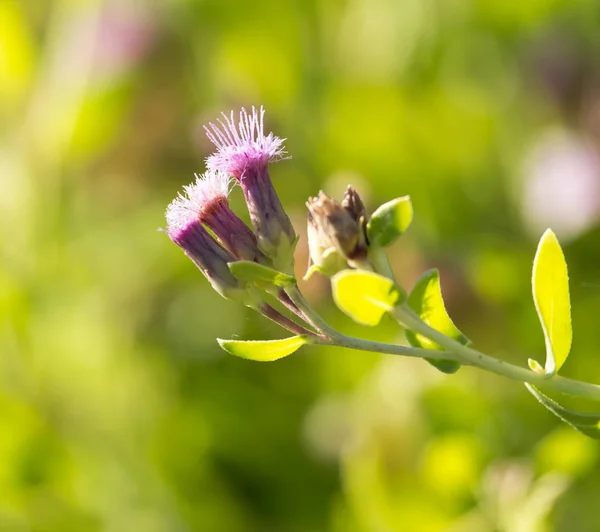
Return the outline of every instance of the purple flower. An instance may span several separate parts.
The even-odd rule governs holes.
[[[233,110],[229,117],[223,113],[224,122],[220,119],[205,128],[208,138],[217,146],[217,152],[207,158],[208,169],[223,171],[233,176],[241,186],[245,197],[253,227],[258,238],[259,248],[273,261],[275,266],[287,270],[291,268],[293,251],[297,239],[292,225],[284,210],[272,184],[268,170],[268,163],[283,159],[285,153],[282,139],[270,133],[265,136],[263,119],[264,115],[263,107],[258,112],[253,106],[251,115],[244,109],[240,112],[239,123],[235,123]]]
[[[197,206],[194,200],[180,194],[168,207],[166,212],[167,226],[166,232],[173,242],[182,248],[187,256],[191,259],[211,283],[214,289],[224,297],[237,300],[245,300],[247,293],[246,286],[232,275],[227,264],[237,260],[235,256],[216,241],[203,226],[199,218]]]
[[[196,182],[184,188],[184,194],[180,194],[168,207],[166,212],[167,226],[166,232],[172,241],[183,249],[185,253],[203,273],[216,291],[226,298],[240,301],[287,329],[297,334],[315,335],[312,331],[294,322],[269,305],[255,288],[235,278],[229,269],[228,264],[239,259],[248,260],[257,260],[270,264],[269,260],[258,250],[256,238],[250,229],[229,208],[228,201],[231,179],[227,174],[217,170],[210,170],[201,176],[196,176]],[[221,243],[217,242],[204,226],[205,225],[212,231]],[[283,301],[284,304],[291,305],[297,312],[297,308],[289,301]]]
[[[181,199],[188,205],[190,209],[196,212],[199,220],[213,232],[221,244],[240,260],[247,260],[268,263],[269,261],[258,248],[257,238],[250,229],[229,207],[228,196],[231,186],[231,177],[225,172],[210,169],[200,176],[197,175],[194,183],[184,188],[186,196]]]

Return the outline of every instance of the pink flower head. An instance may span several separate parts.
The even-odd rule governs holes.
[[[219,244],[204,227],[199,219],[196,199],[191,199],[188,186],[188,196],[180,195],[168,206],[166,213],[167,225],[166,232],[172,241],[184,250],[185,254],[191,259],[207,278],[215,289],[226,298],[242,299],[246,292],[246,286],[232,275],[227,264],[237,260],[235,256]]]
[[[229,194],[231,189],[231,178],[227,173],[220,171],[210,170],[201,175],[195,174],[196,179],[194,183],[184,187],[185,196],[183,200],[189,202],[190,206],[196,210],[201,218],[204,212],[212,209],[215,203],[223,202],[227,203]]]
[[[218,125],[210,123],[209,127],[205,127],[208,137],[217,147],[217,152],[207,158],[207,166],[214,171],[223,171],[233,176],[240,185],[244,194],[254,232],[257,236],[259,249],[277,266],[285,270],[291,270],[293,250],[297,239],[292,225],[283,208],[271,181],[268,169],[268,163],[282,159],[284,154],[283,140],[271,134],[264,136],[264,111],[262,106],[259,113],[253,106],[251,116],[242,108],[239,123],[235,125],[233,111],[229,117],[223,114],[225,122],[217,119]]]
[[[236,126],[233,110],[229,116],[222,112],[224,122],[217,118],[217,124],[211,122],[208,127],[204,126],[207,136],[216,147],[218,151],[207,158],[207,166],[213,169],[222,170],[239,179],[249,167],[262,167],[269,163],[283,159],[286,152],[283,145],[284,139],[274,136],[272,132],[265,136],[264,131],[264,110],[262,106],[259,111],[253,106],[251,116],[243,107],[239,114],[239,121]]]

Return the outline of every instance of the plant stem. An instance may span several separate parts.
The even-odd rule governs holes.
[[[379,353],[412,357],[417,358],[431,359],[456,360],[457,358],[455,354],[450,352],[436,351],[401,345],[390,344],[356,338],[337,333],[339,335],[334,339],[310,339],[311,344],[334,346]]]
[[[318,334],[305,328],[286,317],[274,308],[267,304],[265,304],[255,310],[257,310],[266,317],[279,325],[298,335],[306,335],[310,337],[318,337]]]
[[[399,305],[391,313],[398,322],[405,327],[432,340],[456,356],[452,359],[466,365],[474,366],[511,379],[523,382],[532,383],[541,388],[584,398],[600,401],[600,386],[589,383],[573,380],[557,376],[549,378],[522,367],[491,357],[464,345],[432,328],[424,322],[406,305]],[[435,352],[440,354],[445,352]]]
[[[311,306],[306,301],[296,284],[286,287],[285,291],[291,300],[302,313],[309,324],[319,331],[327,335],[331,339],[338,339],[344,336],[327,324]]]
[[[446,350],[438,351],[365,340],[345,335],[333,329],[310,307],[295,284],[294,285],[286,288],[286,292],[294,303],[303,313],[310,324],[327,337],[311,337],[310,342],[317,345],[337,346],[379,353],[431,359],[451,360],[466,365],[480,368],[516,381],[535,384],[539,388],[597,401],[600,401],[600,386],[593,384],[569,379],[555,375],[551,379],[530,370],[492,357],[466,346],[448,337],[426,324],[406,305],[396,306],[391,314],[403,326],[434,341]]]
[[[370,249],[369,255],[369,259],[372,264],[374,268],[374,271],[386,277],[395,282],[395,279],[386,253],[384,249],[379,247],[375,247]]]
[[[283,288],[278,288],[275,296],[280,302],[283,305],[297,316],[302,320],[306,322],[309,322],[302,310],[299,309],[297,305],[293,302]]]

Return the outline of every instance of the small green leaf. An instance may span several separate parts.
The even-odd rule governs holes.
[[[434,268],[425,272],[416,283],[408,298],[408,304],[414,312],[418,314],[421,319],[431,327],[465,345],[471,342],[458,330],[447,313],[443,301],[441,289],[439,271]],[[409,343],[414,347],[436,350],[445,350],[442,346],[422,335],[406,330],[405,334]],[[458,362],[445,360],[432,360],[427,361],[444,373],[455,373],[461,366]]]
[[[217,339],[220,346],[230,354],[243,358],[256,361],[273,361],[287,356],[293,353],[303,345],[309,343],[306,336],[302,335],[278,340],[262,341],[241,341]]]
[[[347,269],[336,274],[332,279],[332,288],[334,301],[340,309],[358,323],[370,326],[377,326],[385,313],[392,310],[397,303],[404,299],[404,295],[394,282],[387,278],[371,272]]]
[[[568,356],[571,347],[572,335],[567,265],[560,245],[554,233],[549,228],[541,238],[534,260],[532,282],[534,303],[541,323],[545,339],[546,349],[546,357],[545,372],[548,377],[552,377],[562,367]]]
[[[528,358],[528,365],[531,370],[536,373],[540,375],[544,375],[546,374],[545,370],[537,360],[530,358]]]
[[[308,268],[307,272],[303,278],[303,280],[308,280],[313,274],[317,272],[327,277],[331,277],[338,272],[346,268],[347,268],[347,261],[339,252],[336,248],[331,247],[322,252],[319,265],[313,264]]]
[[[264,282],[273,284],[277,286],[284,287],[296,282],[295,278],[291,276],[268,267],[251,261],[236,261],[228,264],[230,270],[235,277],[243,281],[256,282]]]
[[[535,387],[529,383],[525,383],[525,385],[532,395],[545,407],[563,421],[570,425],[577,430],[590,437],[596,439],[600,439],[600,415],[596,414],[587,414],[574,411],[565,408],[552,399],[548,397]]]
[[[310,279],[315,273],[322,273],[323,275],[323,269],[320,267],[314,264],[312,264],[307,270],[306,274],[304,275],[303,280],[306,281]]]
[[[404,197],[397,198],[382,205],[373,213],[367,225],[367,234],[369,243],[375,246],[384,247],[388,246],[394,242],[397,238],[407,230],[413,218],[413,210],[409,195]]]

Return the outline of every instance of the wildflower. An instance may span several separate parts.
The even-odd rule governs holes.
[[[239,115],[239,123],[235,123],[233,110],[229,116],[223,114],[224,122],[220,119],[205,128],[208,137],[216,146],[217,152],[207,158],[208,169],[223,171],[234,177],[241,186],[248,208],[252,225],[257,236],[259,248],[273,261],[275,267],[285,270],[291,269],[293,252],[297,238],[292,225],[284,210],[272,184],[268,169],[268,163],[284,159],[285,151],[283,145],[284,140],[271,134],[264,135],[264,112],[263,107],[258,112],[253,106],[251,115],[243,108]]]
[[[257,238],[250,229],[229,207],[228,196],[231,186],[231,177],[223,171],[210,169],[200,176],[196,176],[196,182],[184,188],[187,198],[184,198],[189,208],[196,212],[199,220],[211,230],[222,245],[240,260],[250,260],[264,263],[268,262],[265,256],[258,248]]]
[[[196,179],[195,183],[184,188],[185,195],[180,194],[168,207],[166,212],[167,226],[166,232],[173,242],[182,248],[187,256],[192,260],[210,282],[214,289],[224,297],[242,302],[281,326],[297,334],[315,335],[315,333],[285,316],[266,302],[255,288],[234,277],[227,264],[236,261],[238,257],[248,260],[253,260],[250,256],[260,252],[256,245],[256,239],[251,231],[230,209],[227,202],[227,195],[229,191],[229,176],[214,171],[210,171]],[[203,222],[222,240],[227,249],[217,242],[204,226]]]
[[[185,253],[196,265],[209,281],[215,290],[225,298],[246,301],[248,293],[246,285],[234,277],[228,267],[228,263],[237,260],[235,256],[216,241],[203,226],[199,219],[197,206],[193,200],[180,194],[168,207],[166,212],[167,226],[166,232],[173,242],[183,249]]]
[[[306,204],[309,210],[308,223],[308,236],[311,261],[317,266],[329,273],[336,273],[331,269],[340,269],[345,263],[354,267],[366,265],[367,255],[368,250],[365,229],[367,216],[365,208],[360,197],[353,187],[349,186],[341,204],[330,198],[322,190],[316,198],[311,197]]]

